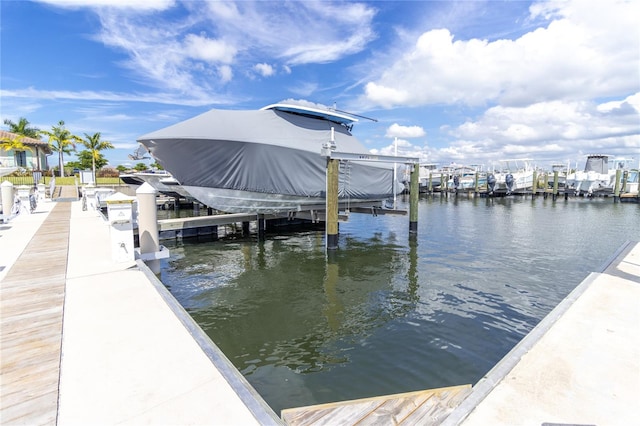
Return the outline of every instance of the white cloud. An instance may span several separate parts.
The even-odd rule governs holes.
[[[259,50],[268,55],[283,60],[288,66],[314,63],[324,63],[336,60],[364,49],[368,42],[376,38],[372,28],[375,9],[360,3],[342,3],[305,1],[281,3],[267,2],[207,2],[208,18],[218,31],[228,37],[235,37],[238,44],[244,46],[249,50]]]
[[[255,65],[254,65],[253,69],[257,72],[264,77],[268,77],[274,75],[275,73],[274,67],[266,63],[260,63]]]
[[[145,0],[141,1],[121,0],[37,0],[37,1],[59,7],[76,9],[88,7],[93,8],[103,8],[120,9],[144,11],[162,11],[170,8],[174,6],[175,2],[174,0]]]
[[[203,35],[187,34],[184,40],[184,46],[188,55],[192,58],[202,60],[211,63],[216,63],[221,62],[227,64],[232,63],[237,51],[237,49],[221,40],[211,39]]]
[[[418,126],[403,126],[395,123],[388,128],[386,132],[385,137],[390,137],[413,138],[422,137],[426,135],[426,133],[422,127]]]
[[[640,14],[640,3],[631,1],[587,2],[578,1],[552,2],[534,5],[531,10],[531,18],[546,17],[553,20],[546,27],[540,27],[514,40],[504,39],[493,41],[475,39],[459,40],[445,28],[422,33],[411,49],[386,66],[379,64],[379,69],[385,70],[379,78],[370,81],[365,86],[365,100],[387,108],[398,105],[411,106],[442,103],[459,103],[471,105],[482,105],[488,102],[516,105],[562,99],[573,100],[591,97],[621,95],[638,89],[639,82],[637,65],[640,61],[638,45],[637,18]]]

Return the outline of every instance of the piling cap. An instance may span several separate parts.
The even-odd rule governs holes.
[[[131,197],[119,192],[117,192],[107,197],[106,197],[104,201],[108,204],[121,204],[132,203],[135,199],[135,197]]]
[[[151,185],[147,182],[145,182],[136,190],[136,194],[156,194],[157,190]]]

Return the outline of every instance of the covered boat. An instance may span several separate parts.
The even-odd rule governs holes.
[[[186,191],[203,204],[221,211],[236,213],[277,213],[321,209],[325,202],[326,186],[326,158],[321,155],[321,149],[333,140],[336,150],[344,153],[371,154],[351,133],[352,124],[358,120],[355,116],[330,109],[285,103],[279,103],[256,110],[212,110],[190,119],[140,137],[137,141],[144,145],[155,160],[174,176]],[[342,202],[380,202],[402,191],[403,187],[394,177],[393,165],[356,161],[341,162],[339,182],[339,197]]]

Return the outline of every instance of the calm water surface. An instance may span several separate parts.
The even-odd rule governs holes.
[[[339,250],[328,260],[324,250],[324,232],[310,231],[268,236],[264,243],[254,239],[169,245],[172,257],[163,263],[161,278],[171,292],[277,413],[283,408],[477,382],[487,372],[590,272],[598,270],[626,240],[640,240],[640,207],[635,204],[614,204],[612,198],[559,200],[436,198],[420,199],[418,237],[413,239],[408,236],[408,216],[351,215],[349,222],[340,224]]]

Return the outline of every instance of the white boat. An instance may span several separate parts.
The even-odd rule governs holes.
[[[421,192],[428,191],[429,187],[429,183],[431,183],[431,187],[432,189],[441,187],[441,182],[442,172],[438,169],[437,164],[427,163],[423,163],[419,165],[419,187]]]
[[[500,160],[501,165],[498,171],[494,171],[495,183],[494,191],[499,192],[504,192],[508,194],[533,188],[533,180],[534,168],[531,163],[532,159],[509,159],[507,160]]]
[[[12,173],[18,169],[18,167],[0,167],[0,177],[11,174]]]
[[[188,199],[192,198],[191,196],[170,173],[163,171],[155,171],[153,172],[138,172],[127,174],[121,174],[120,179],[135,191],[142,184],[146,182],[150,184],[155,189],[160,193],[167,196],[175,198],[183,198]]]
[[[482,166],[476,165],[453,165],[442,168],[450,177],[447,182],[447,188],[457,190],[459,189],[464,190],[474,189],[476,185],[476,174],[481,172]],[[486,174],[483,173],[478,176],[478,185],[482,186],[486,185]]]
[[[318,106],[311,107],[292,103],[280,103],[267,106],[259,110],[212,110],[190,119],[140,137],[137,141],[144,145],[153,158],[175,177],[193,197],[203,204],[221,211],[233,213],[279,213],[323,209],[325,204],[327,159],[320,154],[323,147],[331,144],[339,152],[370,155],[369,151],[351,134],[352,125],[358,121],[354,115]],[[394,176],[393,166],[389,164],[355,161],[344,162],[340,165],[339,188],[340,202],[364,202],[379,203],[403,191],[403,186]]]
[[[609,192],[615,189],[616,178],[617,170],[627,171],[630,178],[626,181],[632,184],[636,176],[630,170],[630,165],[635,160],[626,158],[614,158],[610,161],[614,168],[609,167],[610,160],[611,155],[599,154],[587,155],[584,171],[577,171],[568,175],[566,181],[566,188],[573,190],[578,195],[592,195],[597,192]],[[622,180],[622,172],[620,175],[620,184]],[[633,184],[629,187],[633,189]]]

